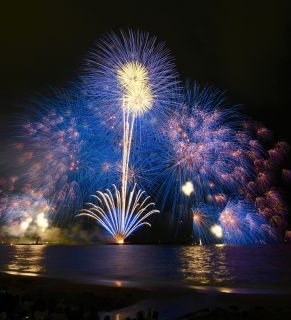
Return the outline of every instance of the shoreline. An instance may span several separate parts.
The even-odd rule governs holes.
[[[90,286],[112,288],[110,289],[118,288],[147,291],[172,292],[178,292],[194,294],[204,293],[207,294],[213,294],[222,293],[248,295],[256,294],[263,295],[291,295],[291,286],[268,285],[268,286],[250,284],[243,286],[235,286],[233,282],[211,283],[203,283],[191,280],[180,280],[158,281],[149,278],[135,280],[123,277],[100,277],[96,276],[75,278],[66,276],[61,276],[57,277],[54,275],[39,273],[4,270],[0,270],[0,282],[2,277],[5,278],[5,274],[9,277],[29,278],[38,279],[41,281],[57,281],[79,285],[86,285]]]
[[[286,314],[291,315],[291,292],[255,291],[248,291],[238,290],[222,287],[225,290],[216,290],[212,287],[202,286],[198,287],[186,288],[171,286],[167,288],[156,287],[156,288],[145,285],[140,287],[129,287],[124,285],[124,283],[116,281],[114,285],[108,283],[103,285],[99,283],[92,284],[84,283],[70,279],[63,279],[44,277],[13,275],[5,273],[0,273],[0,289],[7,288],[7,291],[14,295],[30,300],[41,299],[48,301],[53,298],[56,301],[62,301],[66,305],[73,305],[76,303],[80,303],[86,307],[93,306],[103,315],[109,314],[113,320],[118,316],[124,319],[130,315],[135,315],[138,310],[146,310],[150,308],[154,308],[160,312],[164,317],[161,319],[174,319],[185,316],[183,319],[191,319],[198,314],[203,313],[203,318],[208,319],[213,314],[213,310],[221,310],[228,315],[230,312],[246,310],[253,310],[248,312],[252,313],[257,312],[263,313],[265,319],[272,319],[271,314],[274,310],[281,315]],[[169,313],[173,315],[176,313],[175,317],[169,317]],[[209,313],[208,317],[205,313]]]
[[[86,284],[63,279],[29,276],[11,275],[4,273],[0,273],[0,289],[1,293],[5,292],[12,296],[20,297],[20,300],[35,301],[39,300],[46,301],[53,301],[53,303],[57,305],[61,303],[65,305],[75,305],[79,304],[85,307],[89,307],[94,306],[98,312],[104,312],[118,309],[133,305],[147,298],[151,295],[144,290],[130,288],[116,287],[111,287],[92,284]],[[0,315],[2,310],[0,308]]]
[[[287,268],[291,260],[289,247],[272,248],[268,246],[263,250],[257,249],[226,247],[222,249],[209,247],[202,251],[206,254],[203,261],[203,265],[195,263],[200,254],[195,257],[196,251],[188,248],[177,265],[170,260],[177,258],[176,250],[146,248],[139,256],[140,248],[127,248],[130,265],[117,258],[124,255],[125,246],[115,245],[115,248],[107,248],[103,245],[99,248],[86,245],[87,248],[73,248],[57,246],[48,250],[42,250],[53,245],[39,244],[27,249],[14,244],[7,251],[3,246],[0,272],[0,319],[41,319],[36,315],[41,311],[43,320],[60,319],[55,314],[63,315],[67,319],[117,320],[134,319],[212,319],[278,319],[291,318],[291,287],[287,279],[291,277],[290,269]],[[246,270],[241,263],[247,262],[250,255],[257,257],[253,261],[257,267],[254,273],[247,263]],[[145,316],[149,310],[155,310],[155,317],[141,317],[135,315],[142,310]],[[272,257],[268,258],[274,250],[278,252],[279,262],[273,265]],[[103,262],[101,258],[93,258],[99,254],[106,258],[109,251],[110,258]],[[215,263],[209,264],[206,258],[214,254]],[[171,272],[171,267],[180,267],[179,272]],[[218,272],[227,263],[233,266]],[[157,257],[157,265],[152,265],[153,257]],[[113,253],[116,253],[117,259],[110,260]],[[191,252],[189,262],[186,252]],[[233,259],[226,259],[229,253]],[[165,252],[160,260],[158,256]],[[113,268],[118,262],[118,269]],[[81,257],[82,262],[75,258]],[[235,263],[240,267],[235,269]],[[1,315],[4,311],[6,317]],[[263,252],[262,255],[254,255]]]

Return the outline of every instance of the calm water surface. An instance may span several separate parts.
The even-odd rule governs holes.
[[[129,283],[143,283],[159,285],[172,285],[176,284],[248,287],[282,287],[289,288],[291,284],[291,246],[284,245],[276,246],[243,247],[237,246],[173,246],[151,245],[84,245],[80,246],[64,245],[0,245],[0,271],[8,272],[14,274],[39,275],[72,279],[88,282],[112,281],[116,284]]]

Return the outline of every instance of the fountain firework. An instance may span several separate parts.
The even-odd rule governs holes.
[[[150,226],[150,223],[143,221],[151,215],[160,211],[156,210],[148,210],[155,204],[149,202],[149,197],[144,197],[144,191],[136,190],[136,183],[126,199],[123,199],[122,195],[115,185],[113,185],[114,193],[107,189],[105,192],[97,191],[96,195],[92,196],[99,202],[100,206],[92,203],[86,203],[91,207],[88,209],[83,209],[79,215],[80,216],[87,216],[94,219],[110,233],[115,238],[116,242],[120,244],[124,243],[124,239],[141,226],[146,225]],[[125,205],[125,210],[123,209]]]

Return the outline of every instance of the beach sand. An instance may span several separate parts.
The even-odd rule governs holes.
[[[247,292],[237,293],[233,290],[226,289],[222,290],[198,290],[194,288],[176,288],[172,286],[168,288],[159,288],[147,287],[146,283],[143,288],[132,288],[122,287],[122,283],[116,281],[114,286],[90,284],[84,284],[71,281],[41,277],[11,275],[2,273],[0,277],[0,319],[23,319],[26,313],[28,319],[96,319],[98,313],[101,320],[108,314],[111,319],[120,320],[128,318],[143,319],[141,311],[137,317],[138,311],[142,310],[144,314],[144,319],[291,319],[291,296],[289,292],[277,291],[273,293],[263,291],[258,293]],[[19,313],[19,318],[13,315],[14,311]],[[8,308],[9,302],[12,307]]]

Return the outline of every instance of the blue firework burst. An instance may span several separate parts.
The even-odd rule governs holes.
[[[234,108],[224,108],[224,96],[218,90],[211,88],[201,88],[197,84],[191,89],[186,89],[183,99],[164,125],[161,137],[156,141],[155,162],[152,166],[158,172],[153,179],[159,179],[159,193],[162,197],[162,207],[168,204],[174,214],[183,215],[188,213],[191,206],[201,203],[212,204],[222,208],[227,201],[228,197],[240,193],[240,189],[245,187],[250,177],[254,174],[249,154],[251,138],[243,126],[244,120],[240,113]],[[259,145],[252,150],[259,154],[261,150]]]
[[[220,214],[218,220],[222,228],[223,235],[222,238],[224,243],[231,244],[259,244],[277,241],[277,236],[275,231],[268,223],[264,216],[258,214],[256,209],[254,205],[250,203],[243,200],[235,199],[231,199],[227,204]]]

